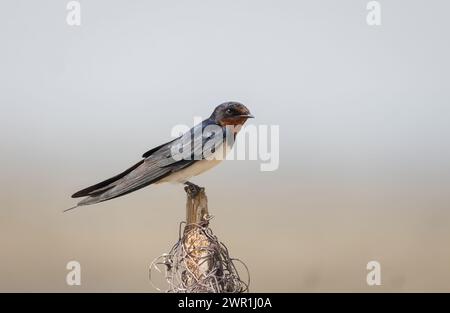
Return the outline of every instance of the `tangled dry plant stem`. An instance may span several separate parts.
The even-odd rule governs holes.
[[[187,232],[184,221],[180,225],[179,239],[168,254],[164,254],[155,259],[150,266],[149,273],[150,280],[155,288],[160,291],[179,293],[215,293],[219,292],[232,293],[237,293],[248,292],[250,281],[250,277],[247,265],[238,259],[230,257],[227,247],[214,235],[209,225],[190,224]],[[168,288],[164,290],[155,286],[152,280],[152,271],[162,272],[160,267],[163,267]],[[241,278],[236,268],[235,262],[242,264],[246,271],[248,279],[245,283]]]
[[[165,277],[168,287],[165,291],[178,293],[183,292],[191,293],[214,292],[240,293],[248,291],[250,280],[248,268],[242,261],[230,257],[227,247],[215,236],[209,225],[211,218],[208,211],[208,202],[204,188],[188,182],[185,190],[187,195],[186,208],[186,222],[180,223],[178,240],[169,253],[161,255],[152,262],[149,273],[151,283],[157,290],[162,291],[162,289],[155,286],[152,280],[152,270],[162,273],[160,267],[164,267]],[[234,262],[242,264],[247,272],[248,281],[244,282],[240,277]]]

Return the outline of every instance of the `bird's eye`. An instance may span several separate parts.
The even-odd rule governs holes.
[[[233,112],[233,110],[229,108],[229,109],[226,110],[227,115],[228,114],[232,114]]]

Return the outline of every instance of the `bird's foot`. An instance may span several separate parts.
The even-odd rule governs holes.
[[[184,188],[186,192],[187,193],[194,197],[201,191],[204,190],[204,187],[201,187],[195,184],[188,181],[184,183],[187,186]]]

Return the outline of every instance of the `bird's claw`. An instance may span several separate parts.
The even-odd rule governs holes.
[[[188,181],[184,183],[187,186],[184,188],[186,192],[187,193],[194,197],[201,191],[205,189],[204,188],[192,183]]]

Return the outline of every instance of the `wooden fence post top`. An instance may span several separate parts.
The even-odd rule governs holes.
[[[170,287],[169,291],[178,292],[247,292],[250,279],[250,275],[247,283],[243,282],[240,278],[233,260],[243,264],[248,273],[246,265],[237,259],[232,259],[229,255],[228,250],[224,244],[214,235],[209,225],[210,216],[208,210],[208,200],[204,188],[186,181],[185,193],[186,191],[186,223],[182,235],[181,233],[178,241],[173,247],[169,254],[165,254],[151,263],[166,265],[166,280]],[[162,272],[155,266],[160,273]]]
[[[208,202],[204,187],[200,187],[192,184],[185,187],[186,195],[187,193],[186,210],[186,226],[193,224],[204,226],[208,224],[208,219],[209,215],[208,208]]]

